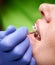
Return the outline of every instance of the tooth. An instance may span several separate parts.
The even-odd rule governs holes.
[[[36,28],[36,23],[35,26]]]
[[[35,26],[32,26],[33,29],[35,29]]]
[[[38,30],[36,23],[35,26],[36,30]]]
[[[36,38],[37,37],[40,41],[41,39],[41,37],[36,24],[32,26],[32,27],[34,31],[34,37]]]
[[[33,30],[36,31],[37,31],[37,27],[36,24],[32,26]]]

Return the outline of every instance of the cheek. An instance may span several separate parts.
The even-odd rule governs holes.
[[[53,34],[51,35],[47,38],[47,42],[46,43],[49,49],[52,50],[52,51],[55,55],[55,35]]]
[[[47,32],[45,38],[44,36],[44,41],[45,43],[48,47],[49,48],[53,50],[55,50],[55,31],[53,27],[47,30],[49,31]]]
[[[35,51],[33,53],[36,60],[38,64],[41,63],[43,63],[44,62],[46,58],[45,58],[47,54],[46,51],[47,49],[45,48],[47,47],[42,44],[40,44],[40,45],[35,47]]]
[[[36,58],[37,61],[37,63],[47,63],[48,62],[48,63],[52,63],[53,62],[52,60],[54,60],[54,57],[55,57],[55,33],[52,28],[52,30],[50,28],[47,33],[47,31],[42,41],[40,41],[40,43],[38,43],[38,45],[36,44],[34,49],[35,51],[33,51],[34,56]],[[55,61],[54,61],[55,62]]]
[[[50,49],[48,45],[46,43],[42,42],[43,43],[38,46],[37,48],[37,45],[34,52],[34,56],[36,60],[39,65],[46,64],[47,63],[51,63],[55,56],[55,55],[52,49]],[[42,64],[40,64],[40,63],[41,63]]]

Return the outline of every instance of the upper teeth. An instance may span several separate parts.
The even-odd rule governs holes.
[[[36,24],[34,26],[33,24],[33,29],[35,33],[35,36],[39,35]]]
[[[32,26],[34,27],[32,27],[35,32],[34,36],[36,37],[36,36],[40,39],[41,38],[37,28],[37,27],[36,23],[35,25]]]
[[[32,28],[33,28],[34,31],[37,31],[37,27],[35,23]]]

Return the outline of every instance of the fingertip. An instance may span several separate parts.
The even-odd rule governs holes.
[[[16,28],[12,25],[11,25],[6,28],[9,29]]]
[[[0,39],[4,38],[5,36],[5,31],[0,31]]]
[[[7,35],[14,32],[15,30],[16,32],[16,28],[13,26],[11,25],[7,27],[6,31],[6,35]]]
[[[29,30],[25,27],[22,27],[20,28],[13,33],[7,36],[2,40],[1,41],[0,46],[1,48],[0,49],[4,51],[10,50],[11,49],[21,42],[26,38],[28,31]],[[13,26],[8,27],[9,29],[8,30],[8,34],[10,30],[11,31],[12,28],[13,30]]]
[[[28,33],[28,28],[23,26],[24,27],[20,27],[18,30],[25,32],[27,35]]]

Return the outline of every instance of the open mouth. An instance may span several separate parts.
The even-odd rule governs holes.
[[[41,36],[37,26],[35,25],[37,24],[33,25],[34,35],[35,38],[40,41],[41,40]]]

